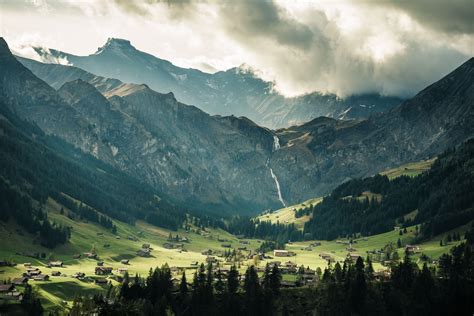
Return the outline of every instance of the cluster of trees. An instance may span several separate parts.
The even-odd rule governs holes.
[[[35,235],[38,235],[42,245],[48,248],[54,248],[56,245],[65,243],[70,237],[70,231],[68,227],[64,227],[48,220],[46,213],[42,211],[40,207],[35,208],[32,204],[31,199],[12,188],[2,179],[0,179],[0,220],[6,222],[13,219],[28,232]]]
[[[289,224],[282,224],[278,223],[274,224],[269,221],[262,221],[243,216],[235,216],[228,221],[226,228],[230,233],[243,236],[247,238],[256,238],[270,240],[274,241],[278,244],[283,244],[289,241],[299,241],[303,240],[303,233],[298,229],[297,229],[293,223]]]
[[[85,220],[96,223],[108,229],[110,229],[115,233],[117,229],[110,218],[99,213],[93,209],[84,205],[81,201],[79,204],[63,194],[59,194],[52,197],[61,204],[66,207],[74,213],[72,214],[67,214],[74,219],[76,214],[80,219]],[[64,211],[62,208],[61,212],[64,213]]]
[[[422,223],[420,231],[420,238],[428,238],[460,226],[474,219],[474,179],[472,175],[474,163],[474,140],[470,140],[456,149],[449,150],[440,156],[429,171],[415,177],[403,176],[390,180],[385,176],[378,175],[368,178],[351,180],[339,186],[319,204],[313,207],[313,218],[305,224],[304,230],[305,236],[317,239],[332,239],[359,233],[366,235],[378,234],[392,229],[397,224],[409,225]],[[361,192],[369,191],[382,196],[381,200],[375,199],[361,198]],[[417,214],[413,221],[404,219],[404,215],[417,209]]]
[[[184,271],[178,288],[173,286],[169,267],[165,265],[150,272],[146,279],[136,276],[132,280],[126,274],[121,286],[117,290],[110,286],[105,296],[97,295],[92,298],[80,297],[76,298],[71,311],[71,315],[82,315],[92,313],[103,315],[117,314],[140,315],[167,315],[171,314],[184,315],[273,315],[275,310],[275,302],[280,293],[281,273],[277,266],[271,267],[267,265],[262,278],[260,279],[255,268],[251,266],[246,270],[244,281],[241,282],[239,272],[235,266],[231,267],[226,276],[210,264],[206,267],[202,263],[195,274],[191,285],[189,285]]]
[[[9,119],[0,121],[0,128],[4,134],[0,139],[0,162],[0,175],[23,193],[43,204],[48,197],[60,198],[62,193],[81,201],[103,214],[125,222],[132,223],[137,219],[141,219],[165,228],[176,229],[181,225],[185,217],[185,212],[174,204],[172,199],[160,193],[155,189],[100,161],[89,155],[85,154],[71,145],[53,136],[46,135],[37,127],[21,120],[0,103],[0,113]],[[87,217],[92,214],[82,214]]]

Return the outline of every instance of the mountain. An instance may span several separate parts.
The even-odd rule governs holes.
[[[343,122],[328,118],[319,118],[300,126],[278,130],[277,134],[280,139],[281,147],[272,157],[271,163],[274,171],[280,176],[284,196],[291,196],[294,200],[302,201],[321,194],[308,195],[307,192],[327,193],[327,189],[335,183],[342,183],[350,178],[367,176],[408,161],[415,161],[431,157],[474,136],[474,58],[471,59],[437,82],[424,89],[414,97],[388,112],[360,122]],[[289,185],[296,182],[297,186]]]
[[[86,56],[77,56],[52,49],[34,48],[44,62],[67,61],[69,64],[106,78],[117,78],[124,82],[135,83],[139,84],[144,83],[154,90],[162,93],[173,92],[177,99],[183,103],[195,105],[209,114],[245,116],[260,125],[272,128],[287,127],[291,125],[300,124],[320,116],[349,119],[356,118],[366,118],[375,113],[385,112],[403,101],[399,98],[382,96],[375,94],[356,95],[345,98],[340,98],[333,94],[310,93],[306,95],[290,98],[286,98],[274,90],[274,83],[261,80],[250,67],[244,65],[212,74],[193,69],[182,68],[174,65],[170,62],[138,50],[127,40],[110,38],[105,45],[101,47],[93,54]],[[49,82],[41,76],[41,70],[37,69],[38,64],[27,63],[26,66],[41,78]]]
[[[13,57],[4,41],[1,50],[0,71],[3,95],[12,102],[11,109],[23,118],[32,121],[48,133],[54,134],[84,151],[177,199],[183,206],[218,212],[255,212],[324,195],[341,183],[352,178],[369,176],[387,168],[439,154],[446,149],[474,136],[473,111],[473,58],[442,79],[428,87],[412,99],[386,113],[373,116],[366,120],[341,121],[331,118],[320,117],[302,125],[273,131],[260,127],[249,119],[230,116],[210,116],[196,107],[183,104],[177,101],[173,94],[158,93],[145,84],[130,84],[85,73],[73,67],[56,66],[51,74],[44,65],[41,74],[52,83],[56,72],[63,78],[74,78],[68,74],[73,72],[90,81],[78,80],[64,83],[64,79],[56,80],[59,90],[55,90],[34,75]]]
[[[166,94],[157,93],[145,85],[129,84],[104,79],[113,89],[103,95],[92,85],[80,79],[65,83],[57,91],[35,76],[12,56],[6,43],[2,40],[0,60],[1,90],[10,110],[22,118],[36,124],[46,133],[57,136],[87,153],[172,196],[185,208],[225,211],[248,212],[279,204],[274,181],[266,164],[272,152],[273,132],[255,125],[251,120],[232,117],[212,117],[195,107],[179,103],[172,93]]]

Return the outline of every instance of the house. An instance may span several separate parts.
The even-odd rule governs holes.
[[[53,276],[60,276],[61,274],[61,272],[57,271],[52,271],[51,274]]]
[[[61,261],[52,261],[48,263],[50,264],[49,265],[52,267],[63,267],[63,262]]]
[[[184,236],[185,237],[181,237],[180,242],[189,242],[189,239],[188,238]]]
[[[47,281],[49,280],[49,276],[44,274],[40,274],[35,276],[34,275],[33,280],[38,281]]]
[[[123,264],[128,265],[129,263],[129,259],[122,259],[120,262]]]
[[[229,243],[224,243],[220,245],[222,246],[221,247],[227,248],[231,248],[231,244]]]
[[[104,261],[98,261],[97,264],[97,266],[103,266],[104,265]]]
[[[321,242],[313,242],[315,243],[311,243],[310,246],[313,247],[321,246]]]
[[[206,262],[209,263],[213,263],[217,262],[216,258],[213,256],[209,256],[206,258]]]
[[[348,253],[347,258],[349,258],[353,261],[356,262],[360,256],[362,258],[360,255],[352,253]]]
[[[119,274],[126,274],[124,273],[128,272],[128,268],[118,268],[117,271]]]
[[[97,254],[89,252],[87,252],[83,254],[86,258],[95,259],[97,259]]]
[[[319,254],[319,258],[320,257],[324,260],[328,261],[329,262],[333,262],[334,260],[330,255],[326,254]]]
[[[150,255],[151,249],[149,248],[142,248],[137,251],[137,255],[139,256],[146,257],[150,257]]]
[[[164,243],[163,246],[165,249],[173,249],[174,247],[174,245],[170,243]]]
[[[8,295],[16,290],[14,284],[10,283],[11,284],[0,284],[0,294],[3,295]]]
[[[95,279],[94,282],[95,284],[100,285],[106,285],[108,284],[108,280],[104,278],[97,278],[99,279]]]
[[[29,262],[27,262],[23,264],[25,268],[26,267],[31,267],[31,263]]]
[[[405,252],[410,253],[418,253],[420,251],[420,247],[415,245],[406,245],[405,250]]]
[[[85,276],[85,273],[81,272],[78,272],[74,273],[72,277],[75,278],[82,280]]]
[[[19,277],[21,278],[16,278],[12,280],[12,283],[15,285],[26,285],[28,282],[28,278],[26,277]]]
[[[98,275],[108,275],[112,273],[112,267],[106,267],[100,266],[95,268],[95,274]]]
[[[277,257],[287,257],[289,256],[289,252],[286,250],[274,250],[274,256]]]
[[[213,254],[214,253],[212,249],[207,249],[205,250],[204,250],[200,253],[203,255],[204,255],[208,256]]]

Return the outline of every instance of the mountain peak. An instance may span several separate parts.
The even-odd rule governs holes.
[[[115,38],[108,38],[107,42],[101,47],[100,46],[95,54],[98,54],[104,51],[116,51],[131,50],[135,50],[135,47],[132,46],[130,41],[125,39]]]
[[[0,57],[11,56],[12,56],[12,54],[10,50],[8,45],[3,37],[0,37]]]

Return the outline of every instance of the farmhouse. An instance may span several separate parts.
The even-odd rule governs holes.
[[[21,278],[16,278],[12,280],[12,283],[15,285],[24,285],[28,283],[28,278],[26,277],[19,277]]]
[[[99,278],[94,280],[95,284],[100,285],[104,285],[108,284],[108,280],[104,278]]]
[[[106,267],[100,266],[95,268],[95,274],[98,275],[107,275],[112,273],[112,267]]]
[[[47,281],[49,280],[49,276],[44,274],[40,274],[35,276],[34,275],[33,280],[38,281]]]
[[[150,257],[151,249],[149,248],[142,248],[137,251],[137,255],[143,257]]]
[[[274,250],[274,256],[277,257],[284,257],[289,256],[289,255],[287,250]]]
[[[63,267],[63,262],[61,261],[52,261],[48,263],[50,264],[49,265],[52,267]]]
[[[415,245],[406,245],[405,250],[408,253],[418,253],[420,251],[420,247],[419,247]]]
[[[5,295],[9,295],[9,293],[11,293],[15,291],[15,287],[14,284],[0,284],[0,294]]]
[[[85,273],[81,272],[78,272],[74,273],[72,277],[75,278],[79,279],[80,280],[84,279],[85,275]]]

